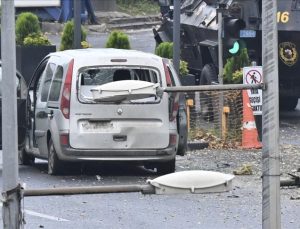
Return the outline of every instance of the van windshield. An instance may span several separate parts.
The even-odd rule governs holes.
[[[121,81],[127,80],[138,81],[142,81],[154,84],[160,84],[160,80],[158,72],[156,69],[144,67],[132,67],[116,66],[112,67],[111,66],[107,67],[92,67],[81,69],[79,72],[78,86],[79,90],[79,100],[83,102],[100,102],[94,100],[92,91],[102,85],[110,84]],[[144,99],[137,101],[131,97],[132,98],[131,102],[145,102]],[[127,90],[126,89],[126,83],[123,89]]]

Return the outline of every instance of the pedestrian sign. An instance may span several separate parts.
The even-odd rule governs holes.
[[[244,67],[243,70],[243,83],[246,84],[260,84],[263,82],[262,67],[263,66],[252,66],[250,67]],[[260,89],[248,89],[247,91],[254,115],[262,115],[262,90]]]

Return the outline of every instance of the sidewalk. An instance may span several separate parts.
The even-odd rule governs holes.
[[[159,15],[134,16],[124,13],[116,11],[110,12],[95,12],[98,23],[93,25],[91,24],[86,24],[82,25],[87,29],[87,32],[96,32],[101,33],[108,32],[114,30],[131,30],[129,29],[135,30],[151,28],[160,24],[161,23]],[[43,33],[57,34],[62,32],[65,24],[58,22],[42,22],[41,25]]]

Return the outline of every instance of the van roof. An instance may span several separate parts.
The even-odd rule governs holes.
[[[148,57],[155,58],[161,58],[158,56],[153,54],[135,50],[113,49],[115,48],[90,48],[86,49],[78,49],[68,50],[56,52],[57,55],[64,55],[78,59],[84,58],[88,55],[89,58],[97,57],[97,58],[101,57],[110,58],[131,58],[135,57],[144,58],[150,58]],[[51,54],[55,54],[55,53],[53,53]]]

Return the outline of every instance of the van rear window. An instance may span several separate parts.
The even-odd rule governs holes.
[[[158,83],[158,78],[157,73],[156,71],[152,69],[140,68],[89,68],[91,69],[86,69],[81,72],[80,77],[80,85],[101,85],[112,82],[116,81],[125,80],[138,80],[150,82],[154,83]]]
[[[157,70],[153,68],[141,67],[115,66],[113,67],[93,67],[81,69],[79,72],[78,84],[79,92],[79,100],[85,102],[91,102],[92,94],[91,90],[98,86],[119,81],[128,80],[139,81],[143,81],[155,84],[160,84],[160,80],[159,75]]]

